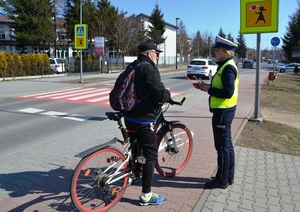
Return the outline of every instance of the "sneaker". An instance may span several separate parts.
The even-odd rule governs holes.
[[[140,196],[139,203],[139,204],[144,206],[149,205],[157,205],[162,204],[166,201],[166,197],[162,196],[160,196],[152,192],[151,193],[148,198],[146,198],[142,196]]]

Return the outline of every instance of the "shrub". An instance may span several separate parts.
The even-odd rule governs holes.
[[[3,78],[7,77],[7,67],[6,54],[4,52],[0,52],[0,77]]]
[[[51,74],[50,64],[49,57],[45,54],[24,54],[20,55],[16,53],[12,54],[4,53],[5,52],[0,52],[0,78],[12,77],[25,76],[40,75],[47,74]]]

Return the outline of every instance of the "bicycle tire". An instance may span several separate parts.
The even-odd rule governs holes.
[[[106,211],[114,206],[121,198],[127,186],[129,175],[120,179],[115,182],[108,185],[106,184],[107,180],[109,174],[113,173],[121,164],[125,159],[124,154],[117,149],[113,147],[106,147],[95,152],[83,158],[77,165],[74,171],[71,182],[70,188],[71,194],[71,199],[75,207],[80,211],[88,211],[99,212]],[[118,171],[118,177],[128,172],[128,165],[126,162],[123,167]],[[107,168],[112,165],[113,161],[117,163],[109,169],[104,173]]]
[[[166,145],[166,141],[171,138],[169,127],[165,126],[159,130],[157,141],[158,155],[155,167],[158,173],[163,176],[168,177],[172,177],[181,172],[187,164],[191,156],[193,144],[193,138],[191,133],[185,125],[180,123],[173,124],[173,130],[175,139],[179,152],[175,153],[174,149],[168,149]]]

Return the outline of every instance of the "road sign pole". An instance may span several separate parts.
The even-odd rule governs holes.
[[[257,33],[257,41],[256,64],[256,78],[255,95],[255,104],[254,113],[254,117],[255,118],[249,119],[249,121],[258,122],[262,122],[262,120],[263,119],[259,118],[259,114],[260,96],[260,64],[261,52],[260,48],[261,38],[261,34],[259,33]]]
[[[80,49],[80,79],[79,83],[83,83],[83,70],[82,55],[82,49]],[[82,1],[80,0],[80,24],[82,24]]]

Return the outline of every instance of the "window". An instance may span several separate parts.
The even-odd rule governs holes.
[[[0,30],[0,40],[5,40],[5,31],[4,30]]]

